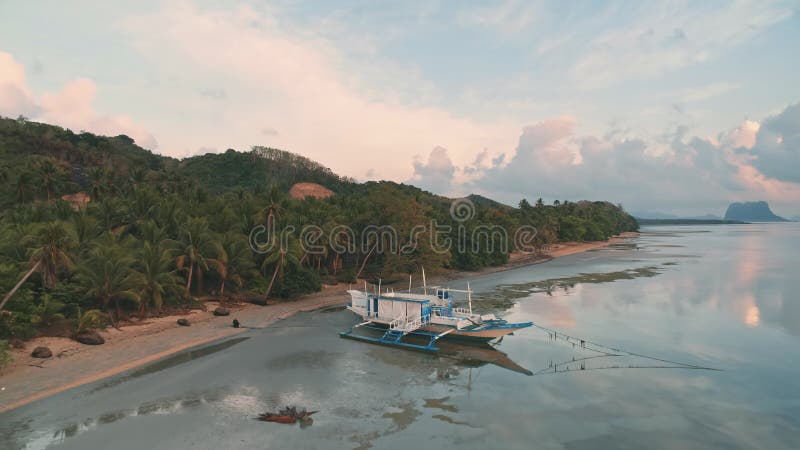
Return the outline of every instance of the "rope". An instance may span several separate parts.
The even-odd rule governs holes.
[[[619,356],[628,355],[679,366],[678,368],[710,370],[721,370],[718,369],[664,359],[623,350],[608,346],[582,338],[575,337],[559,331],[534,324],[533,326],[543,331],[547,332],[550,337],[557,340],[560,334],[567,342],[573,343],[573,348],[577,344],[573,340],[578,341],[582,348],[600,353],[604,356]],[[587,347],[587,344],[596,347],[596,348]]]

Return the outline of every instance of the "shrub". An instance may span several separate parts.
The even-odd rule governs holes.
[[[64,303],[52,299],[50,295],[44,293],[41,298],[41,303],[37,306],[34,309],[31,319],[31,324],[41,327],[48,327],[57,321],[64,320],[64,315],[60,313],[64,307]]]
[[[339,271],[336,276],[336,281],[344,283],[350,283],[352,284],[357,282],[356,276],[356,272],[354,268],[350,268]]]
[[[9,350],[9,346],[8,341],[4,340],[0,340],[0,368],[4,367],[13,360]]]
[[[79,318],[76,333],[80,334],[87,331],[92,331],[100,328],[104,328],[109,322],[108,315],[97,309],[93,309],[81,314],[79,312]]]

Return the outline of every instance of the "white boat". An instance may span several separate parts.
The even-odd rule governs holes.
[[[366,285],[364,291],[348,289],[352,301],[346,308],[363,318],[363,322],[356,325],[350,330],[339,334],[343,337],[382,344],[399,346],[432,351],[438,350],[435,344],[440,338],[469,340],[487,342],[533,325],[532,322],[518,323],[510,323],[491,314],[475,314],[472,310],[472,292],[468,286],[467,290],[458,290],[432,286],[430,295],[426,285],[422,294],[407,292],[382,292],[380,285],[370,294]],[[355,329],[364,326],[386,330],[380,338],[353,333]],[[466,293],[468,308],[454,306],[453,293]],[[428,339],[428,344],[416,344],[402,340],[409,335],[422,336]]]

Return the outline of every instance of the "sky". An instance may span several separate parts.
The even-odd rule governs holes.
[[[102,134],[128,134],[140,145],[161,154],[179,157],[264,145],[302,154],[356,180],[389,180],[411,183],[438,194],[455,196],[477,193],[514,205],[520,200],[609,200],[635,212],[654,211],[683,215],[722,214],[731,201],[768,200],[776,214],[800,217],[800,43],[800,1],[621,2],[541,1],[456,2],[434,1],[251,1],[157,0],[87,2],[0,0],[0,115],[32,119]]]

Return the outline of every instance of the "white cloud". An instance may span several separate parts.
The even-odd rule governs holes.
[[[415,157],[413,164],[414,170],[414,175],[409,182],[421,188],[440,194],[449,194],[453,183],[455,174],[457,169],[450,158],[447,149],[436,146],[430,153],[426,162],[423,162],[419,156]]]
[[[693,88],[689,88],[672,94],[680,101],[686,103],[703,101],[738,89],[742,86],[740,83],[722,82],[716,82],[704,86]]]
[[[463,12],[458,15],[459,22],[463,25],[473,25],[491,29],[503,36],[512,37],[524,30],[536,22],[538,18],[537,10],[538,6],[529,2],[514,0],[506,0],[498,4],[487,6],[481,6]]]
[[[171,2],[155,13],[126,19],[123,25],[134,47],[153,65],[180,67],[182,76],[195,83],[207,84],[207,78],[223,84],[231,105],[183,105],[189,114],[213,117],[213,126],[200,127],[191,134],[158,133],[162,147],[173,153],[179,148],[207,146],[245,148],[269,138],[269,145],[303,154],[347,175],[356,175],[374,169],[387,179],[407,179],[412,175],[408,162],[410,155],[441,145],[447,147],[453,160],[463,160],[481,148],[498,149],[511,148],[515,123],[488,121],[483,122],[452,114],[444,109],[405,102],[393,90],[394,83],[386,82],[379,97],[373,86],[366,86],[357,74],[363,68],[345,57],[325,38],[288,28],[271,13],[242,6],[229,11],[200,8],[189,2]],[[265,123],[279,130],[279,134],[265,137],[261,132]],[[403,80],[409,73],[397,69],[392,76]]]
[[[582,55],[571,69],[570,74],[573,81],[584,87],[594,87],[605,86],[629,79],[649,78],[712,59],[725,50],[750,40],[772,25],[792,16],[792,6],[760,1],[738,1],[727,5],[689,5],[682,3],[667,3],[656,5],[642,2],[634,13],[634,19],[617,28],[608,30],[591,39]]]

